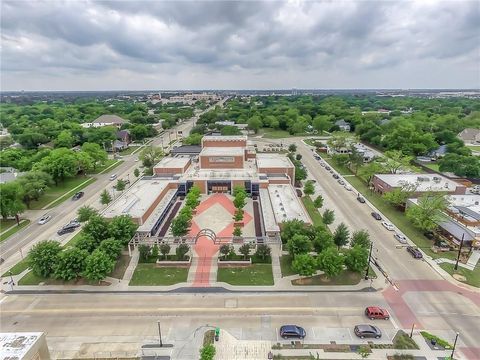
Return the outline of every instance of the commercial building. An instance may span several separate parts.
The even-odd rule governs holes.
[[[50,355],[45,336],[43,332],[20,332],[18,333],[0,333],[0,359],[11,360],[50,360]]]
[[[261,207],[262,227],[266,233],[271,235],[279,232],[279,224],[287,220],[300,219],[307,223],[311,221],[303,205],[299,200],[293,187],[295,175],[295,166],[284,154],[257,154],[254,147],[249,145],[246,136],[203,136],[200,154],[195,152],[191,155],[180,154],[163,158],[153,169],[153,177],[144,177],[136,182],[119,198],[112,203],[104,212],[106,217],[128,214],[140,225],[139,232],[155,235],[163,222],[171,212],[178,199],[186,194],[193,185],[197,186],[204,195],[215,193],[231,193],[234,187],[239,186],[244,187],[247,193],[258,199]]]
[[[416,188],[412,197],[417,197],[423,193],[428,192],[440,192],[448,194],[465,194],[466,190],[465,185],[461,184],[442,176],[435,174],[375,174],[372,180],[372,184],[376,192],[383,194],[400,188],[411,187]]]

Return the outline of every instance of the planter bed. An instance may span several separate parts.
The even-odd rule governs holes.
[[[190,267],[191,263],[191,256],[190,258],[189,256],[187,260],[176,260],[176,256],[174,255],[170,255],[169,257],[168,255],[166,260],[162,258],[157,259],[156,264],[157,267]]]
[[[251,259],[247,260],[227,260],[229,259],[221,261],[218,262],[218,266],[219,268],[234,267],[247,267],[252,265]]]

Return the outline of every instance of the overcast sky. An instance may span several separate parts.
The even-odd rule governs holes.
[[[7,1],[1,0],[1,89],[6,90],[214,89],[345,88],[480,88],[480,1],[443,1],[439,0],[407,1],[310,1],[226,2],[92,1]]]

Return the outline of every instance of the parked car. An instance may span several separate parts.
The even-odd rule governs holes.
[[[382,222],[382,226],[384,226],[387,230],[392,231],[394,231],[394,227],[393,224],[390,223],[386,221],[384,221]]]
[[[365,203],[366,202],[364,198],[361,196],[357,196],[357,201],[361,203]]]
[[[411,246],[409,246],[408,245],[407,250],[414,258],[419,259],[423,258],[423,256],[419,249],[415,247]]]
[[[320,162],[320,166],[325,167],[325,163],[324,162]]]
[[[363,325],[357,325],[354,327],[354,331],[357,336],[363,339],[364,338],[381,338],[382,334],[380,329],[378,327],[371,325],[365,324],[361,324]]]
[[[305,330],[301,327],[296,325],[283,325],[280,329],[280,336],[285,339],[290,338],[298,338],[302,339],[305,338],[306,334]]]
[[[407,243],[407,239],[406,238],[403,234],[397,232],[394,234],[394,238],[398,241],[403,244],[406,244]]]
[[[296,193],[298,197],[302,197],[303,195],[302,190],[297,188],[296,190],[295,188],[296,192]]]
[[[60,229],[57,232],[58,235],[64,235],[64,234],[73,232],[81,225],[78,223],[70,223],[64,226]]]
[[[72,198],[72,200],[77,200],[83,197],[84,196],[84,192],[82,191],[75,193]]]
[[[117,174],[112,174],[109,179],[111,181],[115,180],[117,178]]]
[[[374,219],[378,220],[382,220],[382,218],[380,214],[376,212],[372,212],[371,215]]]
[[[434,242],[434,246],[436,247],[438,251],[450,251],[452,249],[450,245],[446,242],[444,241],[438,240]]]
[[[367,307],[365,310],[365,314],[368,318],[372,320],[377,319],[381,319],[388,320],[389,318],[389,314],[387,310],[379,307],[371,306],[372,307]]]
[[[344,188],[348,191],[352,191],[352,187],[350,185],[346,184],[345,184]]]
[[[330,171],[331,168],[329,166],[325,166],[325,169],[328,171]]]
[[[334,179],[339,179],[339,175],[335,173],[332,175]]]
[[[343,186],[344,184],[345,186],[345,183],[342,179],[338,179],[338,183]]]
[[[50,215],[44,215],[38,220],[38,224],[41,225],[45,224],[49,221],[51,220],[52,216]]]

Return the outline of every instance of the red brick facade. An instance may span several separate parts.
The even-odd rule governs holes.
[[[208,156],[200,156],[200,168],[205,169],[223,169],[244,168],[244,161],[243,156],[231,156],[227,155],[221,156]],[[222,161],[222,159],[228,160],[226,159],[233,158],[233,161]]]

